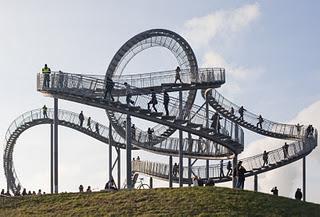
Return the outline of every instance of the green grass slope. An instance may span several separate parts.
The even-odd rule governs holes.
[[[320,216],[320,205],[311,203],[307,203],[282,197],[253,192],[214,187],[195,187],[191,188],[160,189],[142,190],[126,190],[118,192],[100,193],[67,194],[36,196],[32,196],[6,199],[0,198],[0,216],[13,216],[17,217],[22,216],[123,216],[266,216],[270,217],[277,216],[294,216],[313,217]]]

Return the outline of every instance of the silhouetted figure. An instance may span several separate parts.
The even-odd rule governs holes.
[[[245,107],[241,106],[238,111],[240,115],[240,121],[241,119],[243,122],[244,118],[243,120],[244,111],[245,111],[247,110],[243,108]]]
[[[295,195],[295,199],[300,200],[302,199],[302,193],[300,188],[297,188]]]
[[[271,191],[273,194],[274,195],[278,196],[278,190],[276,186],[274,188],[273,187]]]
[[[91,187],[92,186],[88,186],[86,191],[87,193],[91,193],[92,192]]]
[[[106,84],[105,88],[104,99],[106,100],[107,98],[112,100],[113,102],[114,100],[114,99],[112,95],[112,90],[114,89],[114,85],[115,85],[114,81],[108,76],[106,80]]]
[[[140,157],[138,155],[137,157],[137,161],[140,161]]]
[[[32,195],[31,191],[29,189],[28,194],[28,195]]]
[[[234,114],[234,108],[232,106],[230,112],[233,116]]]
[[[262,124],[264,121],[264,120],[261,115],[259,115],[258,120],[258,122],[256,126],[258,128],[259,126],[262,130]]]
[[[156,96],[155,92],[152,91],[151,95],[151,99],[149,103],[148,101],[148,110],[150,110],[150,105],[152,104],[154,111],[157,112],[157,110],[155,106],[158,102]]]
[[[113,179],[112,179],[108,181],[105,186],[105,190],[118,190],[115,183]]]
[[[134,105],[134,101],[132,99],[131,101],[132,94],[132,90],[129,84],[128,85],[126,81],[124,84],[126,89],[126,101],[127,105],[131,105],[130,104]]]
[[[5,190],[3,188],[1,191],[1,195],[5,195]]]
[[[211,127],[212,128],[214,129],[215,133],[219,133],[220,131],[221,126],[220,123],[220,119],[223,119],[219,116],[218,112],[216,112],[212,115],[211,120],[212,120]]]
[[[164,92],[163,99],[164,101],[163,102],[166,113],[166,116],[169,116],[169,109],[168,111],[169,102],[170,98],[168,93],[165,91]]]
[[[178,168],[179,170],[178,165],[176,162],[173,167],[173,176],[176,177],[178,173]]]
[[[132,124],[131,129],[131,135],[134,140],[136,139],[136,131],[135,124]]]
[[[300,125],[299,122],[296,126],[297,131],[297,135],[300,135],[301,131],[301,129],[303,125]]]
[[[232,166],[231,161],[228,161],[227,167],[228,173],[227,171],[227,176],[230,176],[232,173]]]
[[[180,76],[180,72],[181,70],[179,66],[178,65],[175,71],[176,72],[175,79],[175,85],[178,80],[179,80],[180,83],[183,83]]]
[[[224,178],[224,173],[223,164],[223,160],[221,160],[220,163],[220,180],[223,176]]]
[[[87,129],[91,130],[92,132],[91,123],[91,117],[88,117],[87,122]]]
[[[242,161],[239,161],[238,164],[237,171],[238,175],[237,188],[242,189],[244,189],[245,175],[246,170],[242,165]]]
[[[64,73],[63,72],[59,70],[57,74],[58,78],[58,88],[63,88],[64,86]]]
[[[209,178],[206,184],[206,186],[215,186],[215,183],[213,179],[211,178]]]
[[[284,159],[288,158],[288,149],[289,145],[285,142],[284,146],[282,146],[283,153],[284,155]]]
[[[34,191],[33,190],[32,195],[36,195],[36,192]]]
[[[50,85],[50,78],[51,70],[47,65],[46,63],[45,65],[42,69],[42,73],[44,77],[43,83],[43,87],[47,87],[47,89]]]
[[[82,128],[83,125],[84,119],[83,111],[81,111],[79,115],[79,124]]]
[[[79,192],[82,193],[83,193],[84,188],[83,185],[80,185],[79,188]]]
[[[154,131],[154,130],[149,127],[147,132],[148,134],[148,142],[150,143],[152,141],[153,135],[152,135]]]
[[[268,165],[268,152],[266,151],[264,151],[263,156],[263,163],[262,167],[265,167],[263,166]]]
[[[42,195],[42,193],[41,189],[39,189],[37,195]]]
[[[24,187],[22,194],[22,196],[26,196],[27,194],[27,192],[25,188]]]
[[[312,136],[313,135],[314,129],[312,125],[309,125],[306,130],[307,137],[308,136]]]
[[[47,111],[48,110],[45,104],[42,108],[43,117],[46,118],[48,118]]]
[[[99,123],[96,123],[95,126],[95,130],[97,134],[100,134],[99,127]]]

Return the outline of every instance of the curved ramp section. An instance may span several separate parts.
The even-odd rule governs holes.
[[[136,93],[138,96],[134,106],[127,105],[124,97],[114,95],[114,97],[118,97],[119,101],[104,100],[101,96],[97,97],[96,91],[99,90],[104,89],[104,80],[98,79],[93,79],[89,76],[63,73],[52,73],[50,77],[51,83],[51,87],[42,87],[43,75],[38,73],[38,91],[59,98],[113,111],[127,114],[173,128],[182,130],[222,145],[236,153],[240,153],[243,149],[243,130],[236,124],[226,119],[220,122],[222,123],[221,130],[216,131],[211,128],[207,127],[205,111],[204,106],[192,105],[189,112],[182,113],[184,114],[179,116],[179,110],[176,105],[178,104],[179,100],[173,97],[170,97],[169,109],[172,113],[168,116],[161,112],[152,111],[146,108],[152,97],[145,94],[137,88],[132,87],[132,91]],[[158,104],[163,104],[163,96],[158,94],[157,93]],[[117,84],[115,89],[125,89],[124,84]],[[167,135],[160,135],[166,138],[172,134]],[[186,102],[182,101],[182,105],[186,105]],[[61,86],[62,83],[66,86]],[[60,83],[62,79],[64,82]],[[187,116],[189,120],[186,120]]]
[[[53,120],[53,109],[48,109],[47,113],[47,117],[44,117],[42,109],[37,109],[25,113],[20,116],[12,122],[6,133],[5,138],[5,146],[3,160],[5,175],[7,179],[8,185],[12,192],[15,192],[21,188],[21,184],[16,174],[13,162],[13,153],[16,142],[20,135],[25,131],[30,128],[38,125],[47,124],[52,124]],[[78,114],[68,111],[63,110],[59,110],[58,115],[59,121],[59,125],[73,129],[85,134],[98,140],[104,143],[109,143],[109,131],[107,127],[92,120],[91,121],[91,126],[89,129],[86,123],[87,123],[87,118],[85,118],[84,126],[82,128],[79,124]],[[125,144],[120,142],[122,138],[113,131],[113,139],[115,139],[119,142],[113,141],[112,145],[122,148],[125,148]],[[93,130],[96,124],[100,125],[99,126],[99,133]]]
[[[106,74],[106,79],[108,77],[121,76],[126,66],[131,60],[134,56],[143,51],[152,47],[156,46],[165,48],[169,50],[175,57],[181,69],[182,68],[187,68],[189,73],[189,79],[194,82],[198,79],[198,66],[197,62],[196,57],[191,47],[188,43],[183,37],[176,33],[169,30],[163,29],[152,29],[140,33],[136,35],[131,38],[123,45],[120,48],[114,56],[109,65]],[[187,101],[183,106],[183,113],[187,115],[189,111],[191,106],[195,100],[197,89],[188,89],[187,93],[182,96],[184,101]],[[155,128],[160,128],[164,133],[172,135],[175,131],[175,129],[171,127],[163,125],[159,125]],[[108,116],[113,115],[117,117],[121,116],[121,113],[115,113],[111,110],[107,110]],[[119,128],[115,125],[121,125],[121,123],[113,122],[112,124],[116,130]]]
[[[221,95],[217,90],[213,89],[208,89],[205,93],[209,103],[214,109],[224,117],[235,123],[236,123],[247,129],[259,134],[275,138],[284,139],[289,139],[294,140],[301,139],[305,133],[306,128],[301,126],[286,124],[279,123],[268,120],[264,118],[261,126],[258,124],[259,120],[259,116],[246,110],[243,113],[243,118],[240,117],[239,108],[240,110],[241,106],[235,104],[230,101]]]
[[[247,171],[245,175],[247,177],[273,170],[283,166],[287,165],[304,157],[310,153],[317,146],[317,142],[318,134],[316,129],[313,136],[307,136],[301,141],[297,141],[289,144],[287,153],[283,147],[273,150],[268,152],[268,164],[264,164],[263,154],[256,155],[248,158],[241,159],[243,165]],[[169,179],[169,164],[144,161],[133,161],[132,166],[132,170],[135,172],[144,174],[152,176],[160,179],[167,180]],[[217,183],[230,181],[232,180],[231,173],[230,176],[226,176],[227,172],[227,163],[225,162],[222,168],[224,172],[224,176],[220,176],[221,167],[220,164],[209,165],[209,178],[214,180]],[[196,166],[192,168],[192,176],[196,175],[197,176],[206,179],[206,166]],[[183,173],[184,183],[187,184],[191,182],[188,178],[188,168],[184,167]],[[178,177],[173,177],[173,181],[178,182]]]

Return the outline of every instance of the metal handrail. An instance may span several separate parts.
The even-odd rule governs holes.
[[[282,147],[268,152],[268,164],[264,166],[263,155],[264,154],[260,154],[253,156],[241,159],[243,165],[247,171],[246,176],[252,175],[260,171],[261,172],[268,171],[274,169],[292,162],[293,161],[297,160],[311,152],[317,145],[317,141],[318,133],[316,129],[313,136],[304,135],[304,139],[300,141],[293,142],[288,145],[288,153],[284,154],[284,148]],[[133,171],[143,173],[154,176],[162,178],[168,179],[169,175],[169,171],[166,169],[170,166],[168,164],[155,162],[145,161],[132,161],[132,167]],[[209,177],[215,179],[220,179],[220,171],[221,167],[219,162],[219,164],[214,164],[209,166]],[[193,166],[192,169],[193,173],[199,177],[205,177],[206,171],[206,166]],[[183,178],[188,178],[188,167],[184,167],[183,172]],[[228,162],[224,162],[222,167],[226,174]],[[224,181],[229,181],[229,179],[225,179]],[[153,168],[159,168],[155,170]]]

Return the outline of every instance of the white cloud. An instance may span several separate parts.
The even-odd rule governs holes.
[[[190,40],[191,44],[196,47],[207,46],[212,39],[221,34],[223,35],[227,35],[238,32],[247,26],[259,17],[260,11],[258,3],[251,4],[245,5],[239,8],[230,10],[221,10],[210,14],[205,16],[193,18],[185,23],[185,34],[187,39]]]

